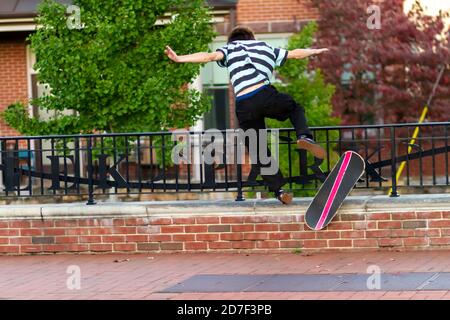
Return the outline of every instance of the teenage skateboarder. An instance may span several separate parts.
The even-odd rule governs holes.
[[[216,61],[220,67],[227,67],[236,97],[236,113],[240,128],[244,130],[253,129],[257,130],[266,128],[264,118],[272,118],[282,121],[290,119],[296,131],[298,148],[309,150],[316,158],[324,159],[326,155],[326,151],[312,139],[312,135],[307,125],[303,107],[296,103],[291,96],[279,92],[269,84],[275,67],[283,65],[287,59],[301,59],[328,51],[328,49],[297,49],[289,51],[279,48],[274,48],[262,41],[257,41],[252,30],[246,27],[236,27],[230,33],[227,44],[213,53],[202,52],[179,56],[167,45],[165,53],[173,61],[179,63],[204,63]],[[293,196],[281,189],[284,183],[283,175],[279,169],[275,175],[262,175],[263,180],[271,192],[275,194],[276,198],[284,204],[290,204]],[[256,164],[260,167],[264,167],[258,160]]]

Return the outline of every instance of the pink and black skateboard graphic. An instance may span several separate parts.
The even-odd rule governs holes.
[[[320,230],[326,227],[331,221],[347,196],[353,188],[365,170],[365,163],[362,157],[354,151],[346,151],[343,155],[328,176],[311,203],[306,212],[305,217],[305,222],[310,229],[316,230]]]

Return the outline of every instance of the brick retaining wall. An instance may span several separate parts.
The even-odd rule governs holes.
[[[279,251],[356,250],[399,249],[431,249],[450,248],[450,207],[445,204],[438,206],[427,205],[414,211],[402,205],[396,205],[391,209],[367,211],[367,202],[358,210],[357,206],[343,208],[340,213],[326,229],[317,232],[309,230],[304,223],[304,208],[306,203],[292,206],[277,206],[275,202],[267,204],[259,208],[247,203],[245,206],[230,202],[231,206],[228,211],[226,205],[211,207],[211,214],[207,205],[190,207],[184,204],[162,205],[156,209],[149,205],[142,211],[143,204],[134,205],[120,204],[120,209],[110,213],[107,206],[98,206],[100,212],[93,214],[97,206],[53,206],[47,215],[42,207],[34,213],[29,207],[26,214],[22,214],[18,206],[7,216],[0,214],[0,254],[64,253],[71,252],[84,253],[115,252],[204,252],[215,251],[230,252],[249,251],[256,252]],[[138,213],[133,214],[133,207],[140,208]],[[297,208],[301,213],[294,213]],[[82,216],[84,210],[88,211]]]

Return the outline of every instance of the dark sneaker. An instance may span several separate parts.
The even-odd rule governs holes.
[[[326,152],[324,148],[319,144],[313,140],[307,137],[302,136],[297,140],[297,144],[298,148],[306,150],[312,153],[313,156],[319,159],[324,159],[326,156]]]
[[[286,192],[282,190],[280,190],[280,191],[276,193],[276,198],[282,203],[286,205],[290,204],[292,202],[293,198],[292,194]]]

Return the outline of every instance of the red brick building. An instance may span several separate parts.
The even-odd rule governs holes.
[[[0,111],[2,111],[10,104],[17,101],[26,102],[29,97],[29,91],[27,71],[27,47],[25,41],[25,34],[21,32],[13,33],[0,33]],[[3,119],[0,119],[0,135],[5,136],[17,135],[18,133],[13,129],[6,125]]]
[[[36,14],[36,6],[39,1],[33,0],[1,0],[0,5],[0,112],[4,110],[7,106],[17,101],[26,102],[45,91],[45,87],[37,82],[36,71],[32,69],[35,59],[26,40],[27,36],[35,30],[36,26],[33,20]],[[318,14],[316,10],[307,5],[308,0],[208,0],[208,4],[212,6],[213,15],[218,36],[212,44],[212,50],[225,43],[225,36],[236,24],[244,24],[254,29],[258,37],[276,45],[282,46],[286,44],[288,37],[294,32],[299,30],[303,22],[316,18]],[[234,127],[233,95],[228,84],[228,76],[225,70],[211,64],[203,69],[201,77],[196,83],[200,89],[208,90],[214,97],[214,109],[205,116],[205,121],[197,125],[215,128]],[[18,135],[18,132],[6,125],[4,121],[0,118],[0,136],[7,136]],[[46,114],[30,106],[30,115],[46,118]],[[70,0],[57,0],[62,3],[70,3]]]
[[[317,10],[311,7],[306,0],[285,0],[281,1],[277,0],[240,0],[237,6],[237,16],[239,24],[244,24],[249,26],[259,33],[265,33],[269,32],[274,33],[278,33],[298,31],[301,23],[307,20],[312,20],[317,18],[318,14]]]

